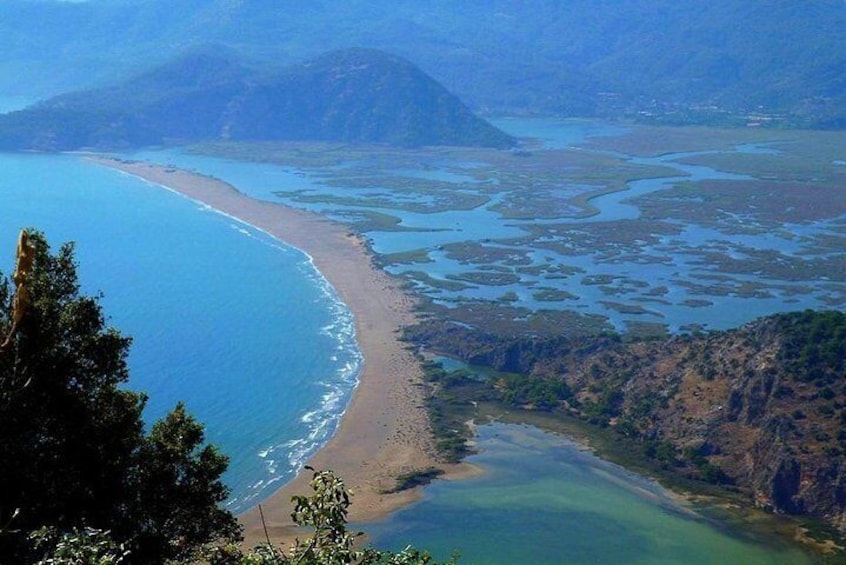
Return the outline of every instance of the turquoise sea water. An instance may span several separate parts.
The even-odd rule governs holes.
[[[135,178],[88,163],[79,156],[0,154],[0,270],[10,274],[18,229],[31,225],[43,230],[54,247],[66,241],[76,241],[82,287],[87,294],[102,292],[104,309],[114,326],[134,338],[130,358],[131,388],[146,391],[151,397],[144,417],[149,421],[162,416],[180,400],[207,426],[207,437],[232,458],[226,480],[233,490],[232,508],[240,511],[261,500],[299,469],[306,457],[332,435],[357,379],[361,358],[354,340],[353,317],[303,253],[287,247],[258,231]]]

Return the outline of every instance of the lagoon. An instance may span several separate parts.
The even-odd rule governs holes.
[[[461,555],[460,563],[468,565],[510,565],[521,562],[542,565],[615,563],[700,565],[722,563],[760,564],[787,563],[799,565],[814,562],[813,558],[781,538],[747,530],[730,530],[725,523],[710,521],[651,481],[601,459],[569,439],[528,426],[498,423],[478,427],[478,453],[468,460],[485,470],[481,477],[460,481],[440,481],[425,487],[423,500],[378,524],[368,524],[363,527],[377,545],[400,550],[408,543],[431,550],[436,557],[446,560],[456,549]]]
[[[774,150],[761,143],[727,143],[722,137],[708,149],[668,153],[646,157],[601,148],[634,128],[588,121],[508,118],[494,121],[509,133],[527,140],[530,155],[489,154],[492,162],[512,170],[482,163],[479,154],[457,154],[452,161],[441,152],[418,151],[395,167],[386,156],[371,163],[351,152],[351,160],[317,167],[240,162],[178,150],[140,152],[130,157],[193,169],[231,183],[252,197],[308,209],[351,224],[370,213],[389,220],[385,225],[367,225],[365,234],[376,254],[399,257],[385,266],[390,273],[409,279],[416,290],[449,309],[470,301],[505,303],[528,311],[567,310],[604,318],[621,333],[644,321],[674,332],[697,328],[727,329],[775,312],[829,307],[844,303],[846,287],[835,278],[826,289],[818,284],[824,274],[813,272],[807,261],[818,255],[817,242],[843,238],[837,227],[843,218],[827,218],[817,222],[783,223],[773,230],[772,219],[762,223],[750,210],[727,208],[704,220],[664,216],[642,218],[644,200],[674,187],[692,186],[682,205],[697,208],[696,182],[746,183],[756,181],[752,175],[686,162],[712,155],[770,155]],[[630,178],[623,189],[588,199],[597,212],[586,217],[566,199],[575,194],[598,190],[580,179],[591,171],[571,172],[549,155],[560,155],[561,163],[572,163],[573,155],[593,156],[606,166],[633,166],[627,174],[661,174],[652,178]],[[746,260],[791,264],[793,278],[784,281],[765,272],[738,272],[733,262]],[[526,208],[551,215],[540,219],[511,215],[509,206],[545,198],[548,204]],[[435,203],[450,196],[462,209],[443,209]],[[529,182],[534,172],[551,183],[546,190]],[[508,275],[487,284],[479,274],[492,272]],[[611,277],[611,284],[594,284],[594,276]],[[555,296],[577,297],[556,301]],[[418,182],[435,182],[426,188]]]

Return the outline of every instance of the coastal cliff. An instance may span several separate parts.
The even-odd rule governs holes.
[[[740,492],[754,505],[778,513],[815,517],[846,533],[846,380],[846,313],[805,311],[766,317],[733,330],[628,343],[615,336],[573,339],[561,338],[506,340],[455,325],[432,322],[410,331],[409,338],[425,347],[450,353],[475,364],[515,373],[491,378],[488,384],[501,401],[527,408],[575,415],[591,423],[614,430],[640,444],[645,455],[657,461],[666,471]]]

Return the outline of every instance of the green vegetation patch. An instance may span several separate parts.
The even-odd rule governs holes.
[[[817,185],[842,186],[846,178],[846,166],[838,164],[843,158],[846,142],[842,132],[820,131],[794,131],[780,132],[780,139],[765,146],[773,151],[769,153],[755,153],[719,152],[685,157],[681,162],[700,165],[747,175],[767,181],[777,180],[783,182],[794,183],[798,182]]]
[[[423,232],[438,231],[425,228],[412,228],[401,225],[401,219],[395,216],[377,211],[361,209],[362,210],[338,210],[326,212],[336,217],[351,225],[354,230],[360,233],[364,233],[373,231],[394,232]]]
[[[775,317],[778,326],[786,336],[780,352],[781,357],[802,380],[812,380],[828,384],[840,383],[846,366],[846,314],[836,311],[818,312],[810,311],[782,314]]]
[[[485,272],[477,271],[458,274],[453,274],[447,275],[448,280],[466,281],[476,285],[495,286],[506,286],[516,284],[520,282],[520,277],[512,273],[502,272]]]
[[[448,306],[436,304],[430,302],[421,306],[422,311],[431,313],[443,320],[449,320],[472,327],[485,328],[486,331],[498,336],[573,336],[596,335],[605,332],[613,332],[613,327],[605,316],[586,314],[570,310],[534,310],[510,304],[487,301],[462,300]]]
[[[408,265],[428,263],[434,262],[429,255],[428,250],[422,249],[408,251],[376,255],[375,259],[380,266],[399,265]]]
[[[590,138],[582,145],[591,149],[617,152],[645,157],[656,157],[667,153],[705,151],[717,149],[730,150],[740,144],[780,142],[793,136],[782,131],[754,129],[701,127],[666,127],[643,125],[626,129],[621,135]]]
[[[527,250],[515,247],[507,247],[494,245],[484,242],[469,241],[444,245],[443,248],[448,258],[455,260],[463,264],[499,264],[511,266],[524,266],[531,263]]]
[[[535,300],[549,302],[556,302],[570,300],[580,300],[579,296],[565,290],[550,288],[542,288],[532,293]]]
[[[444,474],[444,471],[435,467],[427,467],[429,468],[415,470],[399,475],[396,479],[396,485],[391,489],[383,491],[386,494],[395,493],[414,488],[427,485],[440,476]]]
[[[682,234],[682,225],[667,222],[651,221],[642,218],[637,220],[625,220],[597,223],[590,223],[575,225],[562,223],[550,224],[537,224],[522,226],[529,234],[527,237],[516,240],[515,244],[527,245],[539,249],[546,249],[565,256],[596,255],[606,259],[617,259],[634,256],[640,257],[644,248],[660,245],[665,237]],[[665,260],[659,257],[658,262]]]
[[[402,276],[407,279],[418,282],[436,290],[444,290],[452,292],[466,290],[474,286],[455,280],[448,280],[436,278],[423,271],[406,271]]]
[[[651,310],[639,305],[626,304],[612,301],[599,301],[600,304],[610,309],[626,315],[650,315],[662,318],[664,317],[662,313]]]
[[[641,211],[644,219],[656,221],[671,219],[684,221],[721,230],[725,233],[766,233],[779,230],[786,223],[803,223],[838,218],[846,213],[846,182],[840,180],[835,184],[787,181],[780,180],[712,180],[684,183],[668,189],[650,193],[633,200]]]
[[[625,335],[626,339],[634,341],[645,340],[664,339],[670,336],[668,325],[661,323],[636,320],[625,320],[626,330]]]
[[[712,306],[714,305],[714,302],[708,300],[696,299],[686,299],[680,303],[688,307],[697,308],[702,308]]]

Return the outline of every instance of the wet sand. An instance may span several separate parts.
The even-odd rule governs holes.
[[[231,185],[213,178],[169,167],[102,157],[91,157],[94,162],[141,178],[183,195],[262,230],[311,256],[316,267],[331,284],[355,317],[357,341],[364,358],[360,381],[336,434],[307,464],[317,469],[331,469],[338,474],[353,493],[350,520],[356,522],[377,520],[419,498],[419,488],[391,494],[383,493],[395,486],[397,475],[435,466],[445,470],[448,478],[476,473],[472,467],[465,465],[445,465],[438,462],[424,404],[423,376],[418,361],[399,339],[401,327],[414,323],[414,300],[401,289],[398,282],[373,265],[371,255],[361,238],[344,226],[313,213],[247,197]],[[310,472],[304,471],[261,504],[271,540],[286,547],[295,533],[290,517],[292,495],[309,493]],[[245,546],[252,547],[266,539],[257,507],[239,517],[245,529]]]

